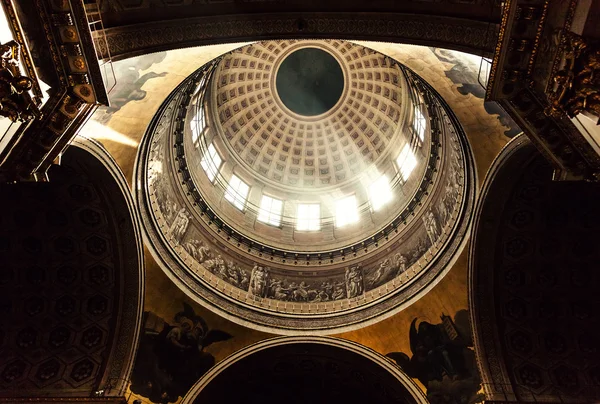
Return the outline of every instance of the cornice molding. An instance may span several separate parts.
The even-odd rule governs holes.
[[[205,45],[274,39],[313,39],[328,38],[405,43],[445,48],[489,56],[493,53],[498,30],[498,24],[465,19],[426,15],[391,13],[280,13],[278,14],[251,14],[188,18],[107,28],[105,32],[112,59],[117,60],[159,51]],[[107,55],[106,43],[96,38],[96,46],[101,54]]]

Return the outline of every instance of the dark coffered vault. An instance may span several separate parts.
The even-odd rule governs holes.
[[[598,227],[600,219],[595,203],[600,193],[596,183],[563,183],[550,181],[552,168],[525,138],[521,137],[511,142],[501,155],[486,185],[471,253],[471,309],[474,315],[475,339],[481,365],[484,388],[489,397],[496,400],[540,401],[558,398],[565,401],[592,402],[599,393],[600,358],[597,350],[598,330],[597,308],[600,303],[597,292],[598,282]],[[515,172],[523,170],[523,174],[515,181]]]
[[[131,366],[129,362],[135,350],[137,310],[141,297],[139,268],[142,264],[136,232],[127,203],[112,176],[92,154],[74,146],[65,156],[62,165],[51,170],[52,183],[30,183],[25,185],[3,184],[0,191],[3,197],[0,202],[2,213],[0,248],[2,256],[0,287],[2,318],[0,355],[2,364],[0,375],[0,397],[70,397],[89,396],[101,386],[111,386],[118,391]]]

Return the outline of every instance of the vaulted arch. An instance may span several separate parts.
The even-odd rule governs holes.
[[[469,294],[476,349],[486,395],[489,400],[528,402],[557,401],[596,402],[600,396],[600,359],[597,347],[599,298],[597,292],[600,281],[597,270],[600,258],[598,247],[600,238],[596,229],[600,222],[597,206],[600,190],[599,184],[579,182],[556,182],[552,180],[552,168],[523,135],[510,142],[496,160],[487,177],[478,209],[470,255],[469,269],[470,273]]]

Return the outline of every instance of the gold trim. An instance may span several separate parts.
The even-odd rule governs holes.
[[[23,30],[19,20],[17,17],[15,8],[11,0],[2,0],[2,6],[6,15],[15,40],[21,47],[21,56],[28,75],[33,81],[33,86],[32,90],[37,99],[36,102],[39,106],[41,103],[41,99],[44,98],[41,88],[39,85],[39,79],[31,58],[29,49],[23,35]]]
[[[549,0],[546,0],[544,3],[542,13],[538,22],[538,26],[536,32],[532,48],[530,57],[528,62],[527,73],[527,77],[531,77],[531,76],[537,55],[537,50],[538,50],[548,10]]]
[[[569,6],[561,35],[561,39],[557,53],[554,59],[550,74],[550,77],[555,77],[558,71],[560,64],[561,57],[558,56],[562,53],[560,47],[564,46],[562,38],[564,36],[564,32],[570,31],[571,26],[574,16],[578,0],[571,0]],[[545,91],[547,93],[550,91],[553,84],[551,80],[547,81]]]
[[[490,71],[490,75],[488,79],[488,85],[486,89],[486,95],[485,99],[490,101],[491,97],[492,89],[494,87],[496,79],[498,66],[502,47],[504,41],[507,28],[508,24],[509,17],[514,0],[507,0],[504,6],[501,23],[500,24],[498,38],[495,48],[492,64]]]

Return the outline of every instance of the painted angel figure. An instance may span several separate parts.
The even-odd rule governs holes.
[[[481,381],[477,370],[476,359],[471,349],[472,343],[467,310],[461,310],[455,315],[454,320],[445,314],[441,316],[442,324],[432,324],[426,321],[421,321],[417,326],[417,318],[413,319],[410,326],[409,337],[411,356],[403,352],[390,352],[386,356],[392,359],[411,377],[419,380],[427,388],[427,397],[430,403],[434,404],[443,403],[481,403],[484,397],[478,393],[481,388]]]

